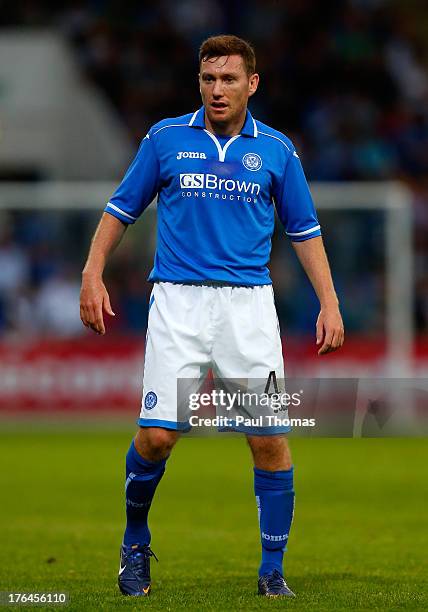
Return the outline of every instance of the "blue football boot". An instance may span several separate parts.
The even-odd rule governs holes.
[[[295,595],[288,587],[283,577],[279,571],[276,569],[260,577],[258,581],[258,594],[269,597],[278,597],[282,596],[289,597],[295,597]]]
[[[137,544],[130,546],[122,545],[121,549],[118,582],[119,588],[123,595],[138,596],[149,596],[151,588],[150,563],[150,557],[154,557],[158,561],[156,556],[148,545],[142,545]]]

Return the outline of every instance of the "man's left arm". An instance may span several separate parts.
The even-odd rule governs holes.
[[[284,163],[284,168],[273,183],[273,197],[279,217],[303,267],[312,284],[320,302],[321,307],[316,326],[316,335],[319,355],[334,351],[341,347],[344,341],[344,328],[327,258],[321,236],[321,230],[308,184],[298,155],[290,140],[282,142],[289,153]]]
[[[340,312],[338,299],[335,291],[328,261],[321,236],[318,236],[301,242],[292,242],[295,251],[319,299],[321,307],[316,326],[316,337],[319,355],[335,351],[343,345],[344,339],[344,327]]]

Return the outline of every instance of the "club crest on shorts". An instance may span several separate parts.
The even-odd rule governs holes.
[[[145,407],[147,410],[151,410],[156,406],[157,402],[157,395],[153,391],[149,391],[146,395],[144,403]]]
[[[262,160],[260,156],[258,154],[254,153],[246,153],[242,159],[242,162],[245,168],[251,171],[256,171],[260,169],[262,165]]]

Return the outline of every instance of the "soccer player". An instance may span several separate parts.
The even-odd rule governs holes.
[[[319,355],[339,349],[344,340],[343,325],[314,207],[296,148],[285,135],[253,118],[247,108],[248,99],[256,92],[259,82],[253,49],[245,40],[225,35],[208,38],[199,49],[199,83],[203,106],[193,113],[160,121],[149,130],[118,189],[109,201],[94,236],[82,276],[81,317],[84,324],[99,334],[105,334],[103,313],[114,316],[102,275],[107,258],[120,240],[127,226],[134,223],[157,194],[158,235],[154,266],[149,278],[154,284],[150,304],[139,428],[126,456],[126,528],[121,549],[118,584],[123,595],[145,596],[150,593],[151,536],[147,520],[154,493],[163,475],[168,458],[180,434],[190,427],[177,413],[177,378],[198,379],[210,368],[222,378],[267,379],[273,371],[278,378],[284,378],[282,350],[268,266],[275,208],[319,299],[321,308],[315,329]],[[283,578],[283,559],[294,511],[293,465],[286,435],[290,428],[275,428],[246,434],[254,462],[254,488],[258,508],[261,545],[258,591],[263,596],[294,596]]]

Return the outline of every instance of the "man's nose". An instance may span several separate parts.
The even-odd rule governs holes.
[[[214,84],[213,91],[213,96],[216,97],[221,97],[223,94],[223,84],[221,80],[222,79],[217,79]]]

